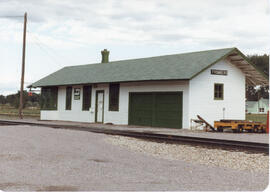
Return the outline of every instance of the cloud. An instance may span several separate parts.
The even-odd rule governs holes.
[[[48,42],[52,43],[54,47],[60,48],[64,47],[74,48],[85,45],[120,41],[124,43],[137,42],[147,44],[159,42],[166,43],[182,41],[185,36],[188,36],[195,41],[200,41],[200,39],[209,39],[209,43],[213,45],[213,39],[215,38],[218,44],[223,41],[220,39],[225,36],[233,40],[238,39],[239,32],[249,38],[255,35],[266,36],[270,31],[266,23],[268,18],[266,0],[260,2],[253,0],[246,1],[242,0],[235,1],[231,0],[226,1],[206,0],[202,1],[196,0],[183,1],[185,0],[172,0],[166,3],[162,0],[136,1],[110,0],[98,1],[90,0],[80,0],[75,3],[71,0],[58,1],[46,0],[34,1],[36,0],[25,0],[23,4],[18,0],[12,0],[10,1],[1,1],[0,12],[5,15],[23,15],[22,10],[28,11],[31,32],[35,33],[39,38],[44,39],[44,43]],[[202,42],[207,44],[207,40]]]
[[[28,11],[27,56],[29,74],[26,77],[28,81],[34,81],[66,65],[86,63],[100,61],[99,54],[101,49],[106,47],[116,51],[112,53],[112,58],[145,57],[157,54],[170,54],[179,51],[183,52],[236,46],[246,53],[264,53],[270,50],[269,6],[269,2],[265,0],[228,0],[224,1],[212,0],[172,0],[168,1],[160,0],[105,0],[101,1],[91,0],[42,0],[0,0],[0,51],[9,48],[3,57],[9,69],[5,70],[20,77],[18,67],[21,61],[21,50],[23,18],[5,16],[23,16],[24,12]],[[2,81],[4,72],[0,70],[0,81]]]
[[[5,82],[7,83],[0,83],[0,95],[6,95],[13,94],[17,92],[18,89],[19,91],[19,83],[17,86],[17,82],[7,82],[9,83]]]

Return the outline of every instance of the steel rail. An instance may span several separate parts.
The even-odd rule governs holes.
[[[142,132],[126,130],[115,130],[97,127],[93,125],[89,126],[77,125],[69,125],[46,123],[27,122],[15,121],[0,120],[0,125],[21,125],[40,126],[54,128],[64,129],[68,129],[82,131],[86,131],[90,132],[107,134],[114,135],[118,135],[137,138],[145,140],[150,140],[162,142],[187,144],[204,146],[205,147],[217,148],[221,148],[233,150],[246,151],[265,153],[269,154],[269,144],[267,143],[250,142],[242,141],[230,140],[226,140],[207,138],[187,136],[171,135],[163,134],[159,134],[147,131]]]

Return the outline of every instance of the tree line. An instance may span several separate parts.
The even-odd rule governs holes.
[[[40,94],[27,92],[28,91],[24,91],[23,94],[23,108],[28,107],[39,107],[40,99]],[[16,92],[18,93],[7,95],[8,96],[0,95],[0,104],[7,104],[15,108],[19,108],[20,92],[21,91]]]
[[[261,98],[264,98],[268,99],[269,97],[269,86],[262,86],[256,89],[256,87],[252,86],[246,86],[246,96],[247,100],[251,101],[255,101]],[[256,55],[249,55],[247,56],[250,61],[256,65],[258,69],[262,72],[269,78],[269,55],[266,54],[262,55],[254,54]]]

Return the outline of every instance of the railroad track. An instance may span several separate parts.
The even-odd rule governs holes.
[[[114,135],[119,135],[123,136],[139,138],[139,139],[155,141],[162,142],[195,145],[199,145],[204,147],[228,149],[231,150],[247,151],[252,152],[257,152],[269,154],[269,144],[265,143],[246,142],[242,141],[228,140],[222,140],[218,139],[206,138],[186,136],[180,136],[172,135],[160,134],[149,132],[142,132],[119,130],[115,130],[103,128],[92,126],[91,127],[80,125],[64,125],[48,123],[26,122],[0,120],[0,125],[19,125],[40,126],[54,128],[65,129],[69,129],[81,131],[86,131],[90,132],[107,134]]]

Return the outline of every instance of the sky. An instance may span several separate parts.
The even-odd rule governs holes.
[[[0,94],[6,95],[17,92],[20,87],[22,52],[23,26],[23,15],[26,11],[28,15],[27,30],[25,81],[26,86],[66,66],[99,63],[101,59],[101,50],[107,48],[110,52],[110,61],[181,53],[195,51],[232,47],[237,47],[245,54],[269,54],[270,48],[270,4],[269,0],[166,0],[98,0],[23,0],[0,0],[0,79]]]

